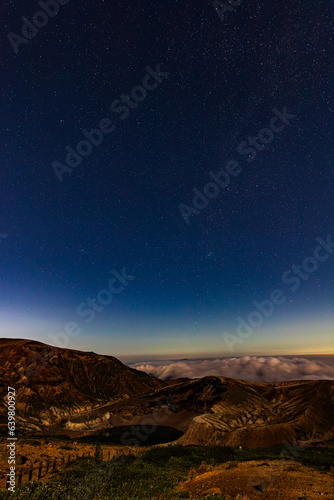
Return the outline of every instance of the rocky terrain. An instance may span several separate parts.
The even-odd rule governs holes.
[[[197,470],[190,470],[188,479],[179,485],[180,491],[188,491],[191,498],[206,497],[210,495],[224,495],[225,500],[251,500],[261,498],[261,500],[311,500],[332,499],[334,495],[334,477],[331,471],[320,471],[291,460],[285,461],[275,460],[277,461],[252,461],[240,463],[232,462],[216,466],[201,465]]]
[[[236,446],[245,446],[251,448],[271,446],[287,441],[296,443],[300,446],[334,446],[334,381],[303,381],[268,383],[256,383],[220,378],[221,382],[227,388],[223,398],[211,405],[210,411],[193,418],[185,433],[178,441],[182,444],[216,444]]]
[[[182,383],[163,388],[140,398],[130,398],[125,402],[120,402],[108,407],[109,430],[119,426],[145,426],[145,422],[155,423],[159,433],[159,425],[172,427],[184,433],[174,442],[185,445],[220,445],[243,446],[251,448],[267,447],[286,442],[293,442],[301,446],[334,446],[334,381],[300,381],[276,383],[257,383],[219,377],[205,377],[205,378]],[[80,428],[80,418],[71,420],[78,423]]]
[[[224,377],[212,376],[199,379],[165,382],[142,372],[131,369],[112,357],[65,349],[60,349],[30,341],[3,339],[0,343],[0,374],[2,397],[1,416],[4,431],[6,409],[5,396],[8,384],[17,389],[17,405],[20,421],[20,432],[27,431],[41,434],[66,435],[74,439],[101,439],[105,442],[135,446],[162,443],[170,441],[185,445],[202,444],[242,446],[252,448],[267,447],[286,442],[292,442],[300,446],[334,447],[334,381],[300,381],[265,383],[251,382]]]
[[[112,356],[104,356],[93,353],[54,347],[34,341],[14,339],[0,339],[0,424],[6,424],[6,403],[7,387],[10,386],[16,389],[16,408],[18,417],[22,419],[21,423],[24,427],[35,426],[39,424],[50,425],[76,413],[86,411],[109,402],[116,401],[138,395],[144,394],[166,385],[166,383],[145,373],[128,367]]]

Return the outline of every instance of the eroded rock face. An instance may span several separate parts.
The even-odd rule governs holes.
[[[97,354],[68,349],[61,349],[34,341],[13,339],[0,339],[0,415],[4,416],[6,412],[6,404],[7,386],[16,388],[16,407],[18,415],[24,419],[36,418],[51,423],[56,422],[73,414],[91,410],[96,406],[100,406],[105,403],[148,393],[168,384],[147,374],[128,367],[112,356],[103,356]]]
[[[66,429],[75,430],[81,430],[94,429],[94,428],[102,426],[108,422],[109,422],[111,416],[109,412],[106,412],[105,414],[100,417],[98,417],[93,420],[88,420],[84,422],[80,423],[81,422],[73,422],[70,420],[66,421],[65,427]]]
[[[298,381],[278,383],[253,383],[229,379],[223,379],[226,384],[227,390],[223,400],[213,405],[210,411],[200,416],[193,418],[184,435],[177,442],[181,444],[202,444],[244,446],[252,448],[269,446],[280,444],[285,441],[294,442],[300,446],[334,446],[334,381]]]
[[[300,446],[334,446],[334,381],[299,381],[279,383],[255,383],[221,377],[206,377],[202,379],[193,380],[160,389],[148,395],[122,401],[108,407],[111,416],[109,420],[110,428],[127,425],[145,426],[146,422],[173,427],[184,434],[174,442],[185,445],[230,445],[236,447],[241,446],[253,448],[271,446],[287,442],[294,442]]]
[[[21,430],[25,428],[31,432],[60,433],[75,437],[79,433],[86,435],[124,426],[137,426],[147,429],[152,425],[169,427],[183,433],[175,442],[184,445],[199,444],[262,447],[293,441],[300,446],[334,446],[334,381],[300,381],[269,383],[257,383],[216,376],[210,376],[199,379],[169,382],[162,381],[145,373],[129,368],[113,357],[47,346],[38,342],[1,339],[0,343],[1,417],[5,430],[6,396],[8,385],[16,388],[18,416]]]

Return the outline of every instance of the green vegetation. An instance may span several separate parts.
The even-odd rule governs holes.
[[[21,500],[25,499],[40,500],[75,500],[79,498],[83,500],[173,500],[189,498],[188,492],[177,492],[176,485],[187,478],[190,469],[199,467],[202,463],[212,465],[227,462],[231,462],[237,466],[237,462],[252,460],[296,460],[306,465],[322,469],[327,469],[334,464],[334,449],[314,448],[301,449],[281,446],[271,448],[251,450],[252,449],[235,449],[231,447],[206,446],[173,446],[152,448],[144,452],[139,456],[129,455],[115,462],[101,462],[91,459],[78,459],[71,467],[64,469],[60,480],[54,480],[50,483],[46,483],[34,481],[17,488],[16,494],[2,492],[1,499]],[[223,495],[212,495],[206,500],[225,500]],[[97,446],[97,456],[99,455]]]

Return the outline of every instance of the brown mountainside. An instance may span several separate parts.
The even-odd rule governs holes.
[[[191,380],[183,379],[165,382],[143,372],[129,368],[114,357],[67,349],[62,349],[27,340],[1,339],[0,344],[0,421],[4,432],[6,425],[6,394],[8,385],[15,388],[20,431],[57,434],[65,434],[76,439],[99,436],[111,441],[126,434],[127,444],[138,440],[147,444],[152,437],[154,443],[168,442],[159,438],[167,431],[177,443],[185,445],[198,444],[244,446],[252,448],[292,442],[302,446],[334,446],[334,381],[326,380],[261,383],[214,376]],[[131,436],[136,430],[130,426],[140,427],[139,438]],[[147,430],[148,421],[155,429],[155,436]]]
[[[1,412],[4,416],[5,406],[4,397],[7,393],[7,386],[15,387],[16,391],[16,402],[18,414],[24,417],[43,417],[47,419],[53,415],[66,415],[101,404],[151,392],[166,385],[164,382],[143,372],[128,367],[112,356],[104,356],[89,352],[54,347],[35,341],[16,339],[0,339],[0,370]]]
[[[91,434],[103,435],[104,431],[115,433],[122,426],[140,426],[144,429],[147,422],[157,422],[157,426],[164,424],[183,433],[174,443],[186,445],[221,445],[242,446],[253,448],[272,446],[286,442],[295,443],[301,446],[334,446],[334,381],[299,381],[268,383],[259,383],[214,376],[210,376],[165,387],[150,394],[109,405],[88,414],[84,422],[80,417],[71,419],[66,425],[67,429],[82,430],[84,435]],[[95,431],[93,426],[87,427],[87,420],[92,422],[98,417]]]

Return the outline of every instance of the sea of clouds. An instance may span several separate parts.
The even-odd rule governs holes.
[[[240,358],[208,359],[162,360],[134,363],[131,367],[148,373],[164,380],[169,380],[182,377],[197,378],[213,375],[240,379],[252,381],[265,382],[285,381],[294,380],[310,380],[325,379],[334,380],[334,359],[309,359],[298,357],[269,357],[245,356]]]

